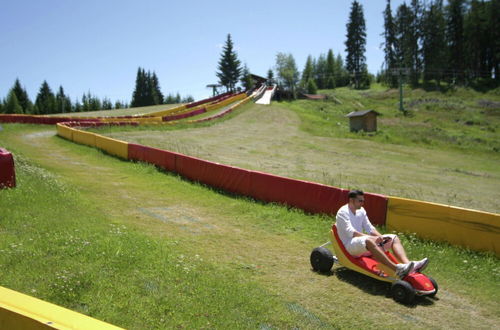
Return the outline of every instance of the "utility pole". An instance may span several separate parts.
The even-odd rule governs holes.
[[[392,74],[393,75],[397,75],[398,77],[399,91],[399,96],[400,100],[399,105],[399,110],[405,114],[406,114],[406,110],[404,109],[403,94],[403,75],[407,76],[409,72],[409,68],[393,68],[392,70],[391,68]]]

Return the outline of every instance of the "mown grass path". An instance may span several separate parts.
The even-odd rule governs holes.
[[[225,164],[347,188],[356,188],[371,192],[434,202],[492,212],[499,212],[500,187],[499,156],[494,153],[476,153],[453,150],[381,143],[370,139],[359,139],[316,136],[302,130],[302,122],[297,114],[284,106],[274,103],[270,106],[250,105],[232,119],[206,127],[197,127],[166,131],[154,126],[149,131],[139,130],[120,131],[116,128],[104,134],[121,140],[178,152]],[[336,123],[331,123],[331,130],[338,129]],[[343,118],[342,126],[347,119]]]
[[[4,145],[45,169],[64,183],[78,188],[79,194],[103,214],[103,219],[146,233],[152,241],[172,242],[188,256],[197,255],[207,263],[238,275],[243,284],[249,281],[259,288],[265,301],[278,305],[275,310],[290,314],[286,320],[275,320],[267,314],[255,322],[261,327],[338,328],[355,327],[390,328],[404,326],[423,328],[495,328],[500,322],[495,295],[474,295],[460,287],[468,284],[446,279],[446,269],[431,263],[429,271],[442,287],[437,300],[425,299],[410,307],[397,304],[389,297],[387,285],[338,267],[328,276],[311,272],[308,258],[311,249],[327,240],[331,219],[307,215],[277,206],[265,205],[219,193],[169,174],[161,173],[149,166],[122,161],[86,147],[79,146],[55,136],[55,129],[45,127],[19,126],[10,132]],[[120,317],[111,313],[124,313],[122,320],[133,319],[134,315],[126,315],[128,311],[119,305],[109,311],[109,319],[120,325],[140,328],[136,323],[120,323]],[[11,205],[16,209],[29,211],[29,205]],[[239,310],[221,311],[233,315]],[[198,296],[184,298],[196,302]],[[141,299],[138,296],[130,295],[129,299]],[[158,310],[158,318],[166,317]],[[195,278],[190,281],[204,281],[189,274]],[[112,298],[108,303],[113,306]]]

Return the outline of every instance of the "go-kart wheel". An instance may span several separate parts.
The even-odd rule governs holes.
[[[405,304],[410,304],[413,302],[415,295],[415,290],[411,285],[411,284],[407,282],[402,280],[398,280],[392,284],[391,291],[393,298],[396,302],[399,302]]]
[[[428,277],[431,282],[433,285],[435,289],[435,292],[427,296],[429,297],[433,297],[437,294],[438,290],[438,286],[437,282],[433,279],[434,278]]]
[[[318,247],[314,249],[311,254],[310,260],[313,270],[325,273],[330,271],[334,263],[334,259],[332,253],[327,249],[323,247]]]

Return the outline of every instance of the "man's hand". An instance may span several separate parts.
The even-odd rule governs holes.
[[[390,237],[382,236],[378,236],[376,240],[376,244],[380,246],[382,246],[391,240],[391,238]]]

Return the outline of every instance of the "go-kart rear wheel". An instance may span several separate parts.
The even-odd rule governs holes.
[[[428,297],[433,297],[437,294],[438,290],[438,285],[436,281],[431,277],[428,277],[431,282],[433,285],[435,289],[435,292],[431,294],[428,295]]]
[[[323,247],[316,247],[312,252],[310,256],[310,260],[313,270],[325,273],[330,271],[332,267],[334,262],[334,258],[331,252],[327,249]]]
[[[394,300],[397,302],[405,304],[410,304],[413,302],[415,295],[415,290],[411,285],[411,284],[407,282],[402,280],[398,280],[392,284],[391,291]]]

